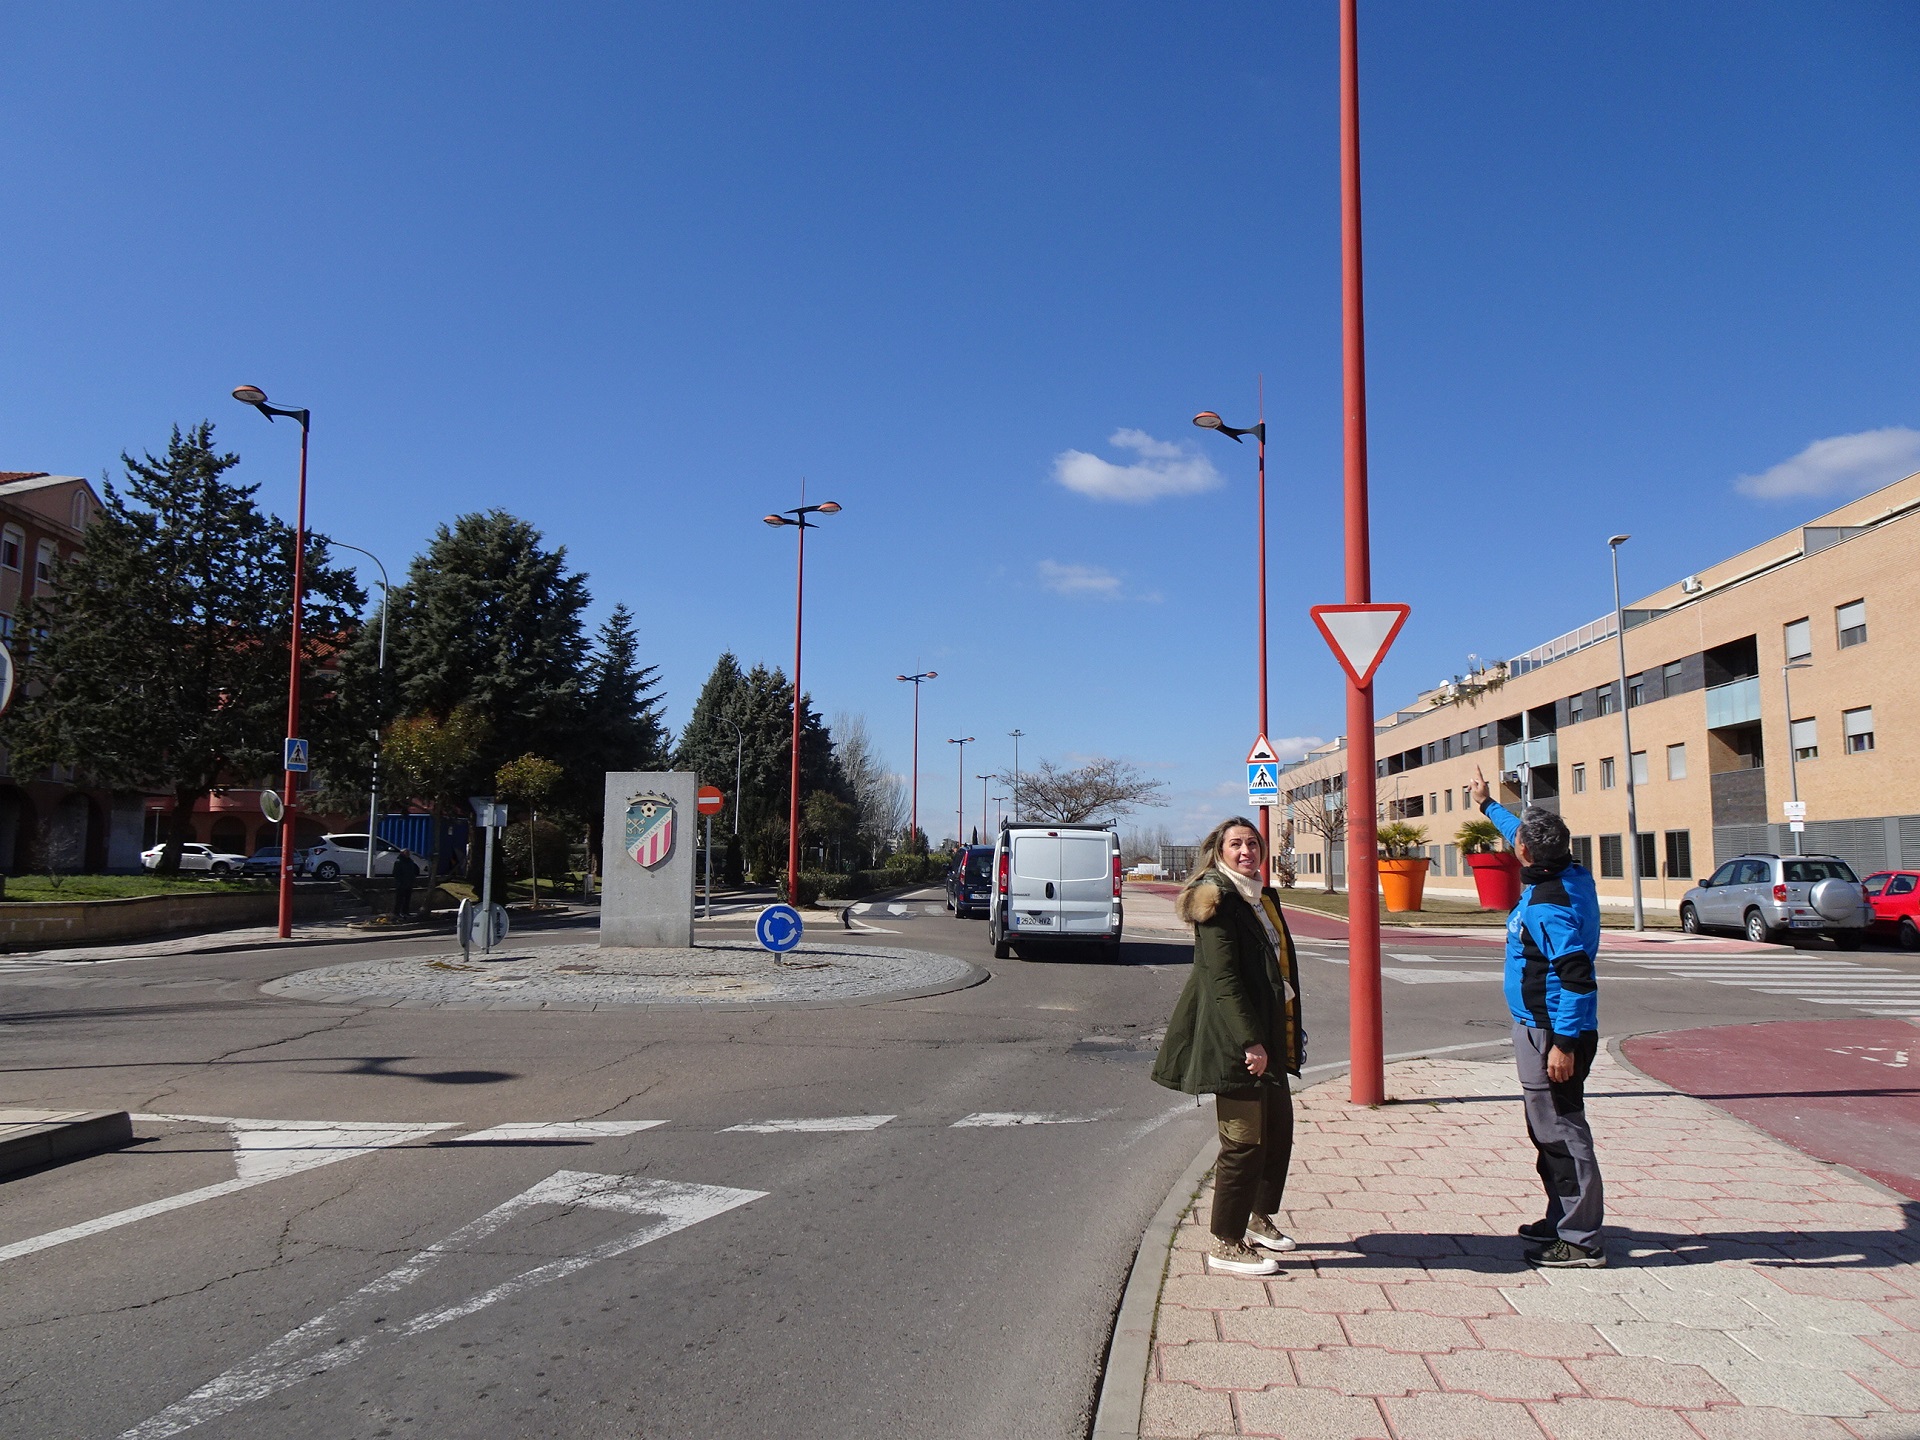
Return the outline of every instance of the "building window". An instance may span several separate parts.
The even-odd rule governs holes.
[[[86,525],[88,512],[87,501],[87,494],[83,491],[76,491],[73,499],[71,508],[72,524],[75,529],[84,529]]]
[[[1572,766],[1571,771],[1572,792],[1576,794],[1585,793],[1587,788],[1587,778],[1586,765],[1582,763],[1577,763]]]
[[[1605,757],[1600,762],[1600,781],[1602,790],[1611,790],[1616,786],[1615,760],[1611,757]]]
[[[1812,655],[1810,618],[1802,618],[1784,626],[1785,658],[1789,661],[1808,658]]]
[[[1686,761],[1686,747],[1684,743],[1668,745],[1666,750],[1667,764],[1667,779],[1672,780],[1684,780],[1687,774]]]
[[[1618,708],[1618,695],[1612,684],[1597,689],[1597,713],[1602,716],[1608,715],[1616,712]]]
[[[1692,878],[1692,868],[1690,848],[1690,832],[1685,830],[1664,832],[1666,859],[1666,879]]]
[[[1867,638],[1866,607],[1863,599],[1838,607],[1836,611],[1839,648],[1845,648],[1864,643]]]
[[[1621,834],[1600,835],[1600,874],[1602,878],[1620,879],[1624,876],[1624,851]]]
[[[1454,798],[1452,789],[1450,788],[1445,794],[1445,809],[1450,813],[1454,807]]]
[[[1462,787],[1461,794],[1461,809],[1468,810],[1472,809],[1471,791],[1471,787]]]
[[[56,548],[52,542],[43,540],[37,545],[35,569],[36,589],[51,580],[53,567],[57,557]]]
[[[1447,877],[1454,877],[1458,875],[1458,853],[1456,845],[1449,843],[1444,846],[1444,872]]]
[[[1570,838],[1570,851],[1573,862],[1590,871],[1592,870],[1592,838],[1587,836],[1578,836]]]
[[[1681,687],[1683,666],[1681,662],[1670,662],[1663,666],[1662,675],[1662,696],[1670,696],[1679,693]]]
[[[1817,724],[1815,718],[1792,720],[1790,728],[1790,743],[1796,760],[1810,760],[1818,757]]]
[[[1631,772],[1632,782],[1637,785],[1644,785],[1649,783],[1649,773],[1647,751],[1632,752],[1631,759]]]
[[[1637,707],[1645,703],[1646,698],[1644,676],[1635,676],[1630,679],[1628,686],[1628,702],[1629,708]]]
[[[1584,707],[1585,697],[1583,693],[1571,696],[1568,701],[1569,723],[1580,723],[1584,717]]]
[[[23,532],[9,525],[0,535],[0,568],[18,571],[21,567],[24,538]]]
[[[1842,712],[1843,724],[1844,748],[1846,753],[1855,754],[1873,750],[1875,746],[1873,709],[1869,706]]]
[[[1637,833],[1638,851],[1638,874],[1643,878],[1651,878],[1657,876],[1657,838],[1653,833]]]

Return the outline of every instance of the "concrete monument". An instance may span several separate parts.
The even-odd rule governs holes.
[[[608,772],[606,776],[600,936],[601,946],[684,947],[692,946],[697,845],[695,829],[697,776],[691,772]]]

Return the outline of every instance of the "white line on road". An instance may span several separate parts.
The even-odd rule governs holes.
[[[458,1144],[488,1142],[526,1142],[597,1139],[622,1137],[667,1124],[664,1120],[621,1121],[617,1120],[590,1120],[566,1122],[505,1122],[481,1131],[456,1137],[446,1143]]]
[[[768,1192],[563,1170],[498,1206],[294,1330],[122,1436],[120,1440],[163,1440],[364,1356],[376,1344],[420,1335],[528,1290],[555,1281],[762,1197]],[[454,1305],[421,1313],[399,1325],[347,1339],[339,1333],[367,1300],[389,1296],[415,1282],[449,1255],[462,1253],[523,1211],[537,1205],[574,1206],[660,1217],[650,1223],[581,1253],[543,1264]]]
[[[1033,1112],[976,1112],[954,1122],[950,1128],[992,1128],[1060,1124],[1092,1123],[1098,1116],[1070,1116]]]
[[[1468,971],[1444,969],[1399,969],[1383,965],[1381,972],[1384,977],[1405,984],[1452,983],[1467,983],[1497,981],[1503,979],[1503,972],[1498,970]]]
[[[815,1133],[869,1131],[880,1127],[897,1117],[893,1115],[854,1115],[854,1116],[783,1119],[749,1122],[726,1127],[720,1133]]]

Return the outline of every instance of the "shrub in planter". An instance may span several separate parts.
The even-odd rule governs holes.
[[[1465,822],[1456,833],[1456,840],[1474,877],[1479,904],[1486,909],[1510,909],[1518,903],[1521,889],[1518,857],[1496,850],[1501,838],[1497,827],[1483,817]]]

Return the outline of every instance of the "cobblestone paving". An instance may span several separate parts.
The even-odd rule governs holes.
[[[1920,1246],[1905,1206],[1886,1191],[1798,1153],[1706,1104],[1642,1079],[1603,1054],[1593,1070],[1588,1105],[1608,1190],[1610,1269],[1538,1272],[1525,1267],[1514,1228],[1542,1211],[1511,1064],[1417,1061],[1389,1067],[1390,1105],[1368,1110],[1347,1105],[1345,1077],[1297,1095],[1299,1129],[1283,1225],[1301,1244],[1268,1280],[1215,1277],[1202,1268],[1210,1185],[1177,1231],[1158,1315],[1140,1434],[1153,1437],[1274,1436],[1319,1440],[1898,1440],[1920,1438]]]
[[[460,953],[358,961],[303,971],[262,986],[269,993],[304,999],[378,1006],[578,1010],[636,1006],[677,1007],[704,1005],[850,1001],[963,986],[983,974],[958,958],[919,950],[807,942],[780,961],[755,944],[715,940],[687,949],[647,949],[578,944],[501,947],[490,961]]]

